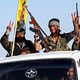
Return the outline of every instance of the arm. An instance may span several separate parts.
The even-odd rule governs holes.
[[[38,35],[39,34],[35,33],[34,38],[34,42],[36,51],[38,51],[42,49],[42,47],[40,43],[39,44]]]
[[[2,46],[9,52],[11,42],[7,39],[9,39],[9,35],[12,29],[13,24],[14,23],[10,21],[9,25],[8,26],[4,35],[2,36],[1,41]]]
[[[78,18],[75,12],[74,14],[70,14],[72,15],[72,19],[74,28],[73,35],[75,36],[79,31],[78,22]]]
[[[34,38],[34,43],[36,51],[38,51],[42,49],[42,47],[40,43],[39,42],[39,37],[37,33],[35,33]],[[39,28],[38,29],[37,25],[34,25],[34,29],[38,30]]]
[[[76,35],[74,39],[74,41],[72,45],[72,50],[80,50],[80,36],[78,35]]]
[[[66,33],[64,34],[66,38],[67,42],[68,42],[72,39],[77,35],[79,30],[78,23],[78,18],[76,14],[77,13],[72,13],[71,16],[72,16],[72,20],[74,28],[74,30],[68,33]]]

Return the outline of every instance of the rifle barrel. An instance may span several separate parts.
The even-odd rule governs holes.
[[[78,20],[78,26],[79,24],[79,20],[78,9],[78,3],[76,3],[76,12]]]
[[[30,11],[29,11],[27,7],[26,8],[29,14],[31,19],[33,18],[35,20],[36,24],[38,27],[43,33],[47,38],[47,35],[43,30],[38,24],[35,19],[32,15]]]

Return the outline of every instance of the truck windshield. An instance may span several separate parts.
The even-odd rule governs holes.
[[[36,60],[24,61],[14,62],[2,64],[0,64],[0,80],[66,80],[66,78],[75,78],[70,80],[78,80],[77,77],[77,73],[75,63],[76,62],[72,59],[50,59],[44,60],[44,59],[42,60]],[[70,68],[74,68],[72,69],[73,71],[73,75],[70,75]]]

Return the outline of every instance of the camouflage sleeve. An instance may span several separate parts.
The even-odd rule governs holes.
[[[10,51],[11,46],[10,48],[11,44],[11,43],[12,42],[8,41],[9,34],[8,36],[6,33],[2,36],[1,41],[1,43],[5,50],[6,49],[9,53]]]
[[[71,33],[64,33],[62,36],[66,38],[67,43],[72,39],[74,38],[73,32],[69,32]]]
[[[72,50],[80,50],[80,45],[78,44],[74,41],[72,45]]]

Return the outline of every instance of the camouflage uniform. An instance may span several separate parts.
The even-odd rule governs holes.
[[[72,45],[72,50],[80,50],[80,30],[74,39],[74,41]]]
[[[75,42],[75,40],[72,45],[72,50],[80,50],[80,44]]]
[[[63,51],[70,50],[70,49],[67,44],[68,44],[69,41],[74,37],[72,33],[73,32],[69,33],[60,34],[58,39],[57,42],[58,43],[54,43],[51,38],[53,37],[49,36],[46,38],[47,45],[50,46],[48,47],[52,49],[49,51]],[[42,48],[44,47],[42,43],[41,42]]]
[[[21,52],[20,51],[25,48],[27,48],[28,53],[32,53],[36,52],[35,48],[33,44],[30,40],[25,40],[22,46],[22,47],[18,44],[20,43],[15,42],[14,48],[13,55],[20,55]],[[12,44],[13,42],[8,41],[9,35],[6,35],[6,33],[2,36],[1,41],[1,43],[4,48],[8,51],[9,57],[11,55],[12,49]]]

